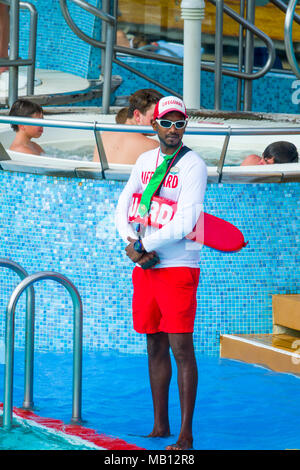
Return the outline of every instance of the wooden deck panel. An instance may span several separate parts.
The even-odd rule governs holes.
[[[253,364],[258,364],[269,368],[278,372],[285,372],[300,375],[300,342],[295,348],[295,338],[273,338],[273,335],[221,335],[220,342],[220,357],[225,358],[234,359]]]
[[[294,294],[292,295],[273,295],[272,298],[273,324],[279,325],[287,327],[295,330],[300,331],[300,294]]]
[[[183,26],[183,21],[181,18],[181,11],[180,7],[181,1],[177,0],[119,0],[119,9],[120,15],[118,19],[120,23],[130,23],[139,25],[146,24],[150,24],[158,26],[163,29],[177,29],[182,30]],[[256,7],[255,25],[274,40],[283,41],[284,35],[284,14],[272,4],[265,5],[267,6]],[[205,18],[202,25],[202,33],[210,35],[215,35],[215,7],[210,3],[205,1]],[[223,29],[224,36],[234,37],[238,37],[238,24],[225,14]],[[240,2],[237,0],[226,0],[225,5],[239,13],[239,6]],[[300,25],[295,24],[293,30],[293,41],[300,41]],[[296,6],[296,13],[300,14],[300,6]]]

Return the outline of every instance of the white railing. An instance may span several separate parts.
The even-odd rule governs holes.
[[[91,122],[66,120],[45,119],[25,118],[9,116],[0,116],[0,124],[21,124],[68,129],[75,129],[87,131],[93,131],[100,158],[101,169],[103,178],[105,179],[105,171],[109,168],[102,141],[100,131],[106,131],[126,132],[155,134],[154,130],[149,126],[141,126],[118,124],[107,124],[96,121]],[[219,161],[217,167],[217,171],[219,175],[219,182],[221,181],[223,168],[225,163],[228,145],[231,137],[242,136],[248,136],[295,135],[300,135],[300,127],[261,127],[238,127],[234,128],[228,125],[220,127],[209,125],[209,127],[187,127],[184,135],[209,136],[224,136],[224,141]]]

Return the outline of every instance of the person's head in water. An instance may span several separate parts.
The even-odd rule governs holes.
[[[298,152],[296,146],[292,143],[285,141],[278,141],[274,142],[267,146],[262,155],[263,158],[267,164],[275,164],[294,163],[298,162]]]
[[[22,117],[29,117],[33,118],[42,119],[43,117],[43,110],[41,106],[37,103],[32,102],[28,100],[22,99],[17,99],[13,104],[9,112],[9,116]],[[43,127],[39,126],[23,125],[11,124],[12,129],[17,132],[21,129],[25,129],[34,137],[40,137],[43,131]]]
[[[129,105],[127,111],[127,120],[139,125],[143,125],[147,126],[151,125],[153,119],[153,115],[154,109],[157,103],[163,96],[159,91],[152,89],[141,89],[132,94],[129,99]]]
[[[128,114],[128,109],[129,108],[125,107],[121,109],[120,109],[117,114],[115,119],[117,124],[124,124],[126,121]]]
[[[13,104],[9,112],[9,116],[24,117],[30,117],[43,118],[43,110],[41,106],[37,103],[35,103],[31,101],[23,99],[17,99]],[[17,132],[18,130],[18,125],[16,124],[12,124],[11,126],[13,130]]]

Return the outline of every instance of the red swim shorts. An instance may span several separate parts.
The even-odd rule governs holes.
[[[135,267],[132,274],[133,288],[134,289],[132,302],[133,316],[133,325],[135,330],[139,333],[144,333],[151,334],[159,332],[174,333],[189,333],[193,332],[197,303],[196,296],[200,272],[199,268],[180,267],[160,268],[143,270],[141,267]]]

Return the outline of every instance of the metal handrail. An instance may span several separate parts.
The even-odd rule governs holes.
[[[0,124],[22,124],[46,127],[52,127],[90,131],[108,131],[148,133],[156,134],[151,126],[128,125],[112,123],[110,124],[101,123],[97,121],[84,121],[62,120],[46,119],[28,118],[9,116],[0,116]],[[245,127],[231,128],[228,126],[221,127],[209,125],[207,128],[191,127],[186,127],[185,135],[227,135],[230,129],[230,135],[235,136],[266,135],[277,135],[300,134],[300,127],[261,127]]]
[[[95,137],[97,134],[96,143],[98,148],[103,179],[105,176],[105,172],[108,168],[108,165],[104,150],[101,136],[98,131],[108,131],[141,133],[156,134],[151,126],[145,126],[118,124],[106,124],[95,122],[88,122],[57,120],[29,118],[24,118],[0,116],[0,124],[2,123],[34,125],[46,127],[52,127],[94,131]],[[269,127],[265,128],[261,127],[254,127],[250,128],[246,127],[233,128],[229,126],[220,128],[219,127],[209,126],[209,128],[201,128],[187,127],[185,131],[185,135],[209,135],[224,136],[225,138],[217,167],[219,176],[219,182],[221,182],[223,169],[225,162],[229,139],[234,136],[274,135],[295,135],[300,134],[300,127]]]
[[[281,0],[269,0],[270,2],[271,3],[278,7],[282,12],[286,13],[287,9],[287,4],[285,3]],[[294,15],[294,19],[299,25],[300,23],[300,17],[296,12]]]
[[[122,46],[114,45],[114,51],[117,52],[138,57],[152,59],[163,62],[179,65],[183,65],[183,59],[177,58],[149,52],[137,49],[133,49]],[[239,15],[235,11],[224,5],[224,11],[235,20],[260,38],[265,43],[270,54],[274,46],[272,41],[264,32],[260,30],[254,25]],[[270,55],[265,65],[258,71],[250,74],[228,69],[223,69],[222,72],[225,75],[232,76],[238,78],[245,78],[250,80],[254,80],[263,76],[269,71],[274,62],[272,63],[273,56]],[[214,72],[215,68],[204,63],[200,66],[204,71]],[[105,43],[100,43],[99,41],[98,47],[105,47]],[[215,0],[207,0],[216,5],[217,1]]]
[[[300,25],[300,17],[295,11],[297,5],[297,1],[290,0],[288,5],[281,0],[270,0],[271,3],[278,7],[281,11],[285,13],[284,34],[284,41],[287,58],[292,70],[298,79],[300,76],[300,69],[297,63],[292,45],[293,45],[292,34],[293,21]]]
[[[220,109],[221,101],[221,83],[222,75],[225,74],[240,79],[246,80],[245,91],[245,110],[250,110],[252,102],[252,80],[260,78],[266,74],[272,67],[276,58],[275,47],[272,40],[264,33],[256,27],[252,22],[247,20],[224,4],[224,0],[207,0],[216,7],[216,44],[215,48],[216,52],[215,57],[215,109]],[[223,15],[225,13],[246,29],[246,47],[245,72],[241,72],[241,66],[237,71],[233,70],[226,74],[222,68],[223,42]],[[265,65],[256,72],[253,72],[253,53],[251,54],[253,50],[253,34],[259,37],[266,45],[268,52],[268,58]],[[255,3],[247,4],[247,15],[254,14]],[[241,41],[243,36],[239,33],[239,49],[241,49]]]
[[[225,69],[221,71],[223,74],[238,78],[244,78],[248,80],[254,80],[260,78],[266,74],[271,68],[275,60],[275,48],[273,42],[264,32],[260,30],[252,23],[248,21],[233,10],[224,4],[224,12],[229,16],[251,32],[259,37],[266,44],[269,54],[268,59],[266,63],[261,69],[256,72],[252,73],[240,72],[233,70],[229,70]],[[211,3],[217,7],[218,0],[207,0]],[[211,72],[215,69],[210,68]],[[207,66],[205,70],[209,70]]]
[[[36,58],[37,17],[37,11],[34,5],[28,2],[24,2],[17,0],[2,0],[1,2],[11,6],[10,20],[10,50],[9,59],[0,58],[0,66],[10,66],[9,75],[9,90],[8,103],[10,107],[18,97],[18,67],[23,66],[28,66],[27,77],[27,95],[34,95],[35,64]],[[30,14],[30,25],[29,29],[30,33],[29,40],[28,59],[23,59],[19,58],[19,8],[28,10]]]
[[[156,86],[166,91],[168,94],[182,98],[182,94],[181,94],[167,86],[141,72],[128,64],[114,57],[113,61],[115,64],[144,79]],[[179,65],[183,64],[182,60]]]
[[[76,25],[72,19],[67,6],[67,0],[60,0],[61,11],[68,25],[79,38],[96,47],[105,47],[106,51],[105,56],[104,74],[102,107],[104,113],[108,113],[109,109],[111,88],[112,66],[113,51],[115,31],[116,19],[112,16],[89,4],[83,0],[71,0],[71,1],[95,16],[103,20],[107,24],[105,45],[99,41],[92,38],[81,31]]]
[[[266,45],[269,54],[265,65],[259,70],[253,73],[249,73],[227,69],[221,69],[220,64],[215,67],[210,66],[205,63],[201,64],[201,68],[206,71],[213,72],[217,69],[219,74],[230,76],[240,79],[253,80],[260,78],[266,74],[273,66],[275,59],[275,47],[272,40],[262,31],[226,5],[221,6],[225,13],[240,24],[240,25],[259,37]],[[294,12],[297,2],[296,0],[291,0],[288,7],[282,0],[270,0],[274,5],[287,14],[285,22],[285,45],[290,65],[297,77],[299,77],[300,71],[291,47],[292,42],[291,35],[292,25],[293,19],[300,25],[300,16]],[[179,65],[183,65],[183,60],[177,58],[164,56],[159,54],[151,53],[144,53],[143,51],[115,45],[113,51],[138,57],[154,59],[160,61]],[[132,67],[125,65],[117,59],[113,59],[114,62],[132,72],[144,78],[148,78]],[[218,8],[223,2],[219,0],[207,0]],[[165,88],[153,79],[149,80],[167,91],[171,91],[167,87]],[[217,29],[216,36],[220,37],[222,31]],[[106,47],[103,42],[99,47]]]
[[[110,15],[89,4],[83,0],[70,0],[104,21],[108,24],[106,41],[102,42],[88,36],[79,29],[73,21],[67,9],[66,0],[60,0],[62,12],[68,24],[75,34],[85,41],[94,46],[99,48],[106,49],[105,59],[106,61],[104,71],[104,87],[106,82],[107,90],[103,90],[103,104],[104,112],[107,113],[109,109],[109,100],[107,96],[110,92],[110,79],[105,76],[108,72],[107,67],[112,67],[112,62],[124,68],[170,93],[180,97],[181,95],[158,81],[149,77],[136,69],[113,56],[114,51],[115,52],[143,58],[147,58],[177,65],[183,65],[183,60],[179,58],[171,57],[143,50],[139,50],[116,45],[114,41],[113,29],[116,23],[116,19]],[[263,77],[272,67],[275,60],[275,50],[273,42],[269,37],[250,22],[225,5],[222,5],[222,10],[245,28],[255,34],[266,44],[269,54],[266,64],[258,71],[251,73],[221,68],[221,61],[215,68],[206,64],[200,65],[203,70],[215,73],[217,69],[219,75],[217,80],[221,81],[221,75],[226,75],[241,79],[249,80],[253,80]],[[208,0],[218,8],[220,4],[219,0]],[[217,30],[216,35],[220,36],[222,32]],[[111,33],[108,38],[109,31]]]
[[[300,68],[295,57],[293,46],[292,32],[293,20],[295,13],[295,9],[297,4],[297,0],[290,0],[286,12],[284,27],[284,40],[288,61],[293,71],[297,78],[300,78]]]
[[[60,0],[60,4],[63,15],[66,21],[69,26],[79,37],[95,47],[102,47],[103,43],[87,35],[79,29],[72,19],[67,6],[66,0]],[[113,26],[116,24],[116,19],[111,15],[102,11],[102,10],[90,4],[83,0],[70,0],[75,4],[92,14],[98,18]]]
[[[48,279],[56,281],[65,287],[70,294],[73,302],[74,319],[73,340],[73,387],[72,410],[72,416],[71,423],[78,424],[82,423],[81,412],[82,386],[82,332],[83,312],[81,298],[76,288],[70,280],[59,273],[50,271],[48,272],[38,272],[27,277],[17,285],[11,296],[7,307],[6,328],[5,361],[4,404],[3,402],[3,427],[7,429],[11,429],[12,423],[13,383],[14,340],[14,319],[16,306],[19,299],[24,290],[31,286],[37,281]]]
[[[105,113],[109,111],[111,87],[112,62],[146,79],[170,93],[180,96],[178,93],[132,67],[113,57],[114,52],[119,52],[125,54],[176,64],[183,65],[183,60],[154,53],[114,45],[114,32],[116,24],[116,18],[83,0],[70,0],[74,3],[107,23],[105,42],[99,41],[87,35],[78,28],[72,19],[67,8],[66,0],[60,0],[61,10],[68,25],[81,39],[98,48],[106,49],[104,73],[103,94],[103,109]],[[34,80],[35,58],[37,13],[34,6],[29,3],[16,0],[3,0],[3,2],[12,6],[13,39],[10,60],[0,59],[1,65],[11,65],[10,78],[9,105],[11,106],[17,97],[18,67],[22,65],[28,66],[27,94],[32,95],[34,91]],[[257,35],[265,43],[269,54],[266,64],[259,70],[251,73],[222,68],[220,53],[214,67],[202,63],[202,70],[216,73],[215,88],[215,106],[217,110],[220,106],[220,83],[222,74],[249,81],[263,77],[272,67],[275,59],[275,48],[271,39],[254,25],[218,0],[209,0],[217,9],[221,7],[224,12],[253,34]],[[30,36],[29,51],[29,60],[18,59],[18,7],[28,8],[31,15],[30,19],[31,23],[30,32],[34,31]],[[285,25],[285,44],[290,65],[295,74],[299,76],[300,70],[296,63],[291,44],[291,25],[293,17],[300,23],[299,15],[294,15],[295,0],[291,0],[290,5],[293,4],[293,13],[290,18],[287,14]],[[287,11],[285,4],[280,0],[271,0],[272,3],[284,11]],[[222,31],[217,28],[216,34],[219,38]]]
[[[33,362],[34,340],[34,323],[35,301],[35,296],[33,287],[31,286],[27,291],[26,289],[26,312],[25,335],[25,366],[24,395],[23,408],[30,410],[33,408]],[[22,280],[29,276],[28,275],[27,271],[17,263],[9,259],[0,258],[0,266],[3,267],[8,268],[15,272]]]

